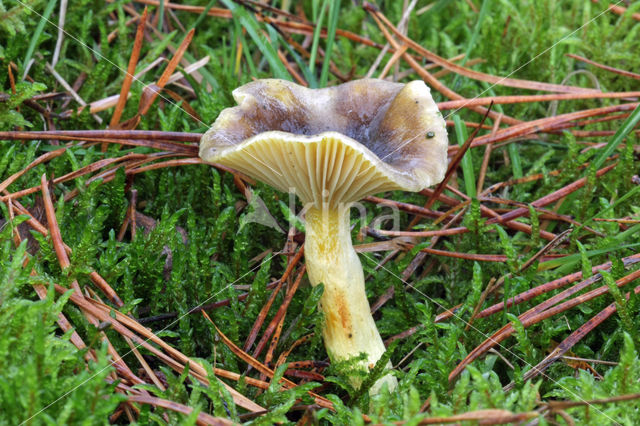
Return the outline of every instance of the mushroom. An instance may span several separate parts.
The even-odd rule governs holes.
[[[384,353],[385,347],[376,327],[366,295],[363,269],[351,241],[349,210],[351,205],[366,196],[390,190],[417,191],[442,181],[447,167],[447,135],[444,120],[432,98],[428,87],[421,80],[404,84],[372,79],[356,80],[330,88],[309,89],[284,80],[264,79],[249,83],[234,90],[233,96],[238,106],[223,110],[212,126],[202,137],[199,152],[203,160],[228,166],[264,182],[281,191],[294,191],[305,205],[306,215],[305,259],[310,283],[315,286],[323,282],[325,288],[319,305],[325,316],[323,335],[326,349],[332,361],[344,360],[366,353],[362,368],[371,368]],[[371,393],[377,393],[384,382],[391,391],[398,384],[394,376],[386,375],[373,386]],[[352,385],[359,387],[361,382],[354,377]]]

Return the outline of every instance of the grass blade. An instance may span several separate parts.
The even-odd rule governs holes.
[[[158,18],[158,20],[157,27],[161,32],[164,24],[165,4],[165,0],[159,1]]]
[[[478,19],[474,28],[473,33],[465,51],[464,57],[462,59],[459,66],[464,66],[472,51],[474,47],[485,17],[487,15],[490,8],[491,0],[483,0],[481,8],[478,15]],[[451,86],[454,90],[458,87],[458,83],[460,76],[459,74],[456,74]]]
[[[218,2],[215,0],[211,0],[207,5],[203,11],[198,17],[196,20],[188,29],[189,30],[199,27],[197,26],[208,16],[209,10]]]
[[[470,149],[464,155],[462,159],[461,164],[465,186],[465,190],[468,196],[472,198],[476,196],[476,180],[474,174],[473,164]],[[468,137],[466,127],[458,115],[454,115],[455,128],[459,146],[462,146]]]
[[[233,17],[239,21],[241,27],[245,29],[264,56],[270,66],[273,73],[274,77],[291,81],[291,76],[278,57],[276,49],[268,39],[264,35],[258,23],[253,16],[241,7],[238,7],[232,0],[221,0],[224,4],[232,13]]]
[[[320,78],[320,87],[325,87],[327,84],[331,61],[332,51],[336,33],[339,15],[339,1],[332,1],[329,10],[329,19],[327,31],[327,38],[325,50],[325,55]]]
[[[576,264],[580,262],[581,258],[581,253],[576,253],[561,258],[555,259],[540,263],[538,269],[539,272],[555,268],[560,267],[556,272],[558,274],[562,274],[572,270]],[[590,250],[585,253],[590,258],[596,256],[610,253],[625,249],[631,249],[640,246],[640,243],[634,243],[622,245],[616,243],[608,247],[600,249]]]
[[[615,149],[633,129],[640,120],[640,106],[639,104],[622,124],[613,137],[601,151],[599,155],[595,159],[592,164],[596,169],[600,167],[613,152]]]
[[[315,65],[318,47],[323,23],[325,14],[327,9],[327,1],[325,1],[322,6],[318,19],[314,22],[316,22],[316,26],[314,32],[312,44],[312,48],[310,54],[309,64],[309,68],[312,73],[315,69]]]
[[[289,43],[286,42],[282,44],[284,47],[294,60],[298,66],[304,77],[309,84],[309,88],[318,88],[318,82],[314,73],[312,73],[307,63],[305,63],[298,53],[293,49]]]
[[[32,36],[24,61],[23,65],[24,69],[25,76],[28,70],[28,65],[32,57],[41,34],[56,4],[56,0],[49,0],[45,10],[42,15],[37,27]]]

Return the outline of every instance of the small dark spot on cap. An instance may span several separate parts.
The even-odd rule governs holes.
[[[352,338],[352,333],[349,333],[348,337],[351,338]]]
[[[416,99],[415,104],[419,104],[419,101],[417,100]]]
[[[435,132],[431,131],[427,132],[426,136],[427,138],[431,138],[435,137]]]

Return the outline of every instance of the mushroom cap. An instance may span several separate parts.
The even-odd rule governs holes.
[[[264,79],[249,83],[234,90],[233,96],[238,105],[222,111],[212,126],[201,138],[199,155],[203,160],[228,166],[260,180],[282,191],[294,190],[304,203],[335,206],[356,201],[368,195],[390,190],[417,191],[442,181],[447,167],[447,136],[445,122],[430,94],[430,90],[421,80],[403,84],[374,79],[357,80],[325,89],[309,89],[284,80]]]

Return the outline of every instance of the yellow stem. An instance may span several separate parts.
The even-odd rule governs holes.
[[[374,322],[366,295],[363,270],[359,259],[352,245],[349,226],[349,208],[343,206],[333,209],[329,208],[323,209],[311,208],[306,212],[305,258],[310,281],[313,286],[324,283],[324,291],[319,305],[325,315],[325,323],[323,334],[326,350],[333,361],[343,361],[365,352],[368,358],[361,364],[365,368],[372,368],[386,350]],[[397,383],[395,377],[388,375],[380,379],[371,392],[377,392],[384,381],[388,384],[389,390],[393,390]],[[361,384],[355,377],[351,384],[357,387]]]

